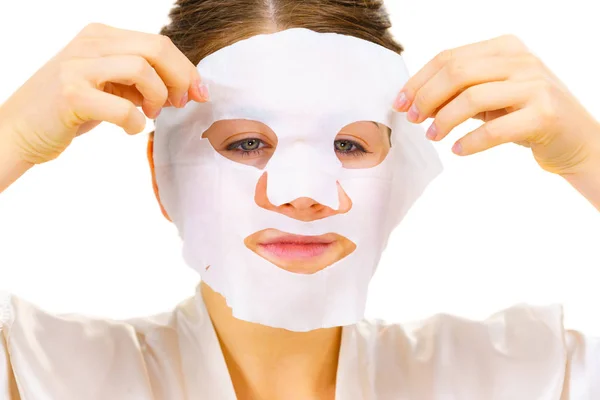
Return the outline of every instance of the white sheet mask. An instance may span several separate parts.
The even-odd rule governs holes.
[[[273,34],[256,36],[217,51],[200,62],[198,69],[210,92],[211,101],[205,104],[191,103],[184,109],[164,109],[156,124],[154,158],[160,200],[183,238],[183,254],[187,263],[200,272],[202,278],[211,288],[225,297],[236,318],[265,325],[299,331],[353,324],[363,318],[368,286],[391,232],[432,179],[442,170],[439,159],[420,126],[406,122],[405,114],[392,111],[394,99],[409,76],[401,56],[376,44],[349,36],[301,29],[291,29]],[[276,266],[247,248],[243,242],[249,235],[270,228],[297,235],[340,234],[357,246],[351,254],[314,274],[293,273]],[[244,119],[262,122],[277,134],[277,148],[263,170],[231,160],[218,153],[202,135],[218,120]],[[374,168],[345,169],[334,151],[334,140],[342,128],[357,121],[373,121],[392,128],[392,146],[386,158]],[[305,196],[337,211],[339,205],[338,182],[351,200],[353,206],[348,212],[309,222],[304,222],[261,207],[255,201],[257,181],[267,171],[267,197],[275,207]]]

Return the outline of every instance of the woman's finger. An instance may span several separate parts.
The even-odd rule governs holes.
[[[486,150],[504,143],[515,142],[523,143],[527,142],[538,133],[537,131],[540,124],[537,123],[538,115],[531,107],[526,107],[501,117],[488,122],[466,135],[455,143],[452,149],[454,153],[464,156],[474,154]]]
[[[441,52],[430,61],[407,81],[398,98],[394,106],[399,111],[403,112],[408,111],[418,91],[422,87],[439,71],[448,64],[457,60],[461,62],[484,57],[515,55],[522,54],[528,51],[527,48],[520,39],[513,35],[504,35],[495,38],[462,46]]]
[[[85,79],[91,82],[98,88],[102,87],[107,83],[115,83],[128,86],[134,86],[143,97],[142,108],[145,114],[150,118],[156,118],[168,98],[169,93],[165,84],[152,66],[143,58],[139,56],[125,55],[115,55],[97,58],[77,60],[74,62],[82,64],[80,68],[83,72]]]
[[[125,99],[104,92],[93,88],[82,88],[73,86],[65,89],[64,94],[72,108],[72,115],[73,121],[65,121],[69,125],[78,126],[89,121],[106,121],[121,127],[129,134],[137,134],[145,129],[146,119],[133,103]]]
[[[197,69],[192,63],[172,42],[168,37],[162,35],[150,34],[135,31],[120,29],[100,24],[91,24],[83,30],[73,43],[71,51],[79,57],[100,57],[112,55],[137,55],[146,59],[151,66],[155,69],[169,90],[169,99],[171,104],[180,107],[185,106],[188,100],[207,101],[206,93],[202,93],[200,88],[201,80]]]
[[[432,124],[427,132],[427,137],[432,140],[440,140],[447,136],[455,127],[468,120],[484,113],[511,108],[513,111],[522,108],[529,100],[534,89],[534,85],[530,82],[499,81],[495,82],[489,82],[473,86],[462,92],[446,105],[438,111]]]
[[[132,86],[109,82],[105,84],[104,89],[105,92],[121,97],[130,101],[139,108],[143,105],[144,97],[135,86]]]
[[[126,99],[130,101],[136,105],[136,106],[141,107],[143,103],[144,98],[137,88],[131,86],[113,83],[107,83],[105,86],[104,91],[108,93],[113,94]],[[163,105],[163,107],[172,107],[172,105],[168,99]]]
[[[497,56],[465,60],[459,60],[449,63],[440,70],[416,92],[412,107],[408,113],[409,121],[419,123],[432,116],[437,109],[457,96],[467,88],[488,82],[505,81],[511,77],[515,71],[523,67],[522,57],[513,57]]]

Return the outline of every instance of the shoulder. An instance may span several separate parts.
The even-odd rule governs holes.
[[[119,398],[125,385],[132,398],[154,398],[153,378],[165,373],[179,363],[176,327],[176,312],[123,321],[89,317],[71,314],[52,314],[16,296],[3,293],[0,297],[0,329],[13,371],[22,397],[26,398],[46,398],[51,393],[54,398],[74,398],[74,394],[90,398]],[[62,380],[50,379],[59,375]],[[154,359],[156,352],[162,357]]]
[[[142,318],[127,320],[119,320],[75,314],[57,314],[49,312],[38,306],[17,296],[4,292],[0,292],[0,329],[8,340],[13,341],[19,339],[38,342],[42,344],[47,340],[52,343],[59,341],[64,341],[72,344],[71,349],[78,343],[90,345],[99,344],[106,346],[110,342],[114,345],[119,342],[138,342],[156,331],[168,330],[172,328],[173,313],[166,313]]]
[[[378,320],[365,320],[355,326],[356,334],[363,341],[373,341],[376,348],[386,348],[386,351],[392,351],[399,342],[410,345],[413,356],[421,358],[432,358],[440,355],[439,350],[444,349],[444,357],[458,356],[462,358],[478,356],[477,360],[482,360],[483,355],[506,355],[511,353],[521,358],[532,359],[549,356],[548,350],[557,343],[563,344],[564,339],[562,306],[537,307],[524,305],[519,305],[501,311],[483,320],[475,320],[447,314],[439,314],[423,320],[404,324],[396,324]]]
[[[392,324],[381,321],[364,321],[344,332],[345,345],[352,343],[357,352],[354,356],[365,360],[369,367],[368,376],[377,376],[373,383],[374,387],[385,387],[409,394],[416,398],[437,398],[443,393],[456,395],[448,398],[474,398],[519,399],[544,398],[551,392],[556,399],[565,391],[576,389],[566,388],[565,383],[573,382],[574,375],[581,377],[581,372],[572,373],[583,365],[582,360],[575,357],[578,339],[588,344],[593,342],[574,332],[567,332],[563,326],[563,309],[559,306],[536,307],[525,305],[518,305],[499,312],[484,320],[477,321],[445,314],[440,314],[418,322],[406,324]],[[600,368],[592,369],[587,361],[585,374],[591,379],[573,384],[583,391],[599,390],[593,394],[600,396],[600,388],[592,388],[592,382],[597,382],[600,377]],[[594,352],[588,349],[587,359],[594,358],[600,365],[600,346]],[[389,381],[380,377],[389,376]],[[565,399],[582,397],[561,397]]]

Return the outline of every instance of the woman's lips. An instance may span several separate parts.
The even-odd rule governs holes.
[[[248,236],[244,242],[247,248],[279,267],[291,272],[308,274],[315,273],[329,266],[355,251],[356,245],[345,237],[334,233],[329,233],[317,236],[309,236],[295,235],[272,229],[266,229]]]
[[[320,256],[327,252],[332,246],[336,242],[336,238],[326,237],[329,235],[317,236],[307,236],[285,235],[263,242],[259,242],[258,245],[261,249],[272,254],[281,259],[309,259]]]

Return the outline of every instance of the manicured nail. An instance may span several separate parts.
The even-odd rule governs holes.
[[[403,110],[407,103],[407,98],[405,93],[404,92],[400,92],[394,103],[394,108],[399,111],[403,111]]]
[[[162,108],[159,108],[154,114],[152,118],[153,119],[159,118],[158,117],[160,114],[162,110]]]
[[[431,124],[426,133],[426,137],[431,140],[435,140],[437,136],[437,127],[435,126],[435,122]]]
[[[461,155],[463,150],[460,142],[457,142],[453,145],[452,149],[453,153],[458,154],[456,155]]]
[[[187,91],[183,96],[180,102],[180,107],[185,107],[187,104],[189,97]]]
[[[209,101],[210,99],[208,88],[205,84],[200,83],[198,87],[198,90],[201,97],[204,101]]]
[[[413,104],[409,110],[407,116],[409,121],[414,122],[416,122],[419,118],[419,111],[416,105],[417,104]]]

